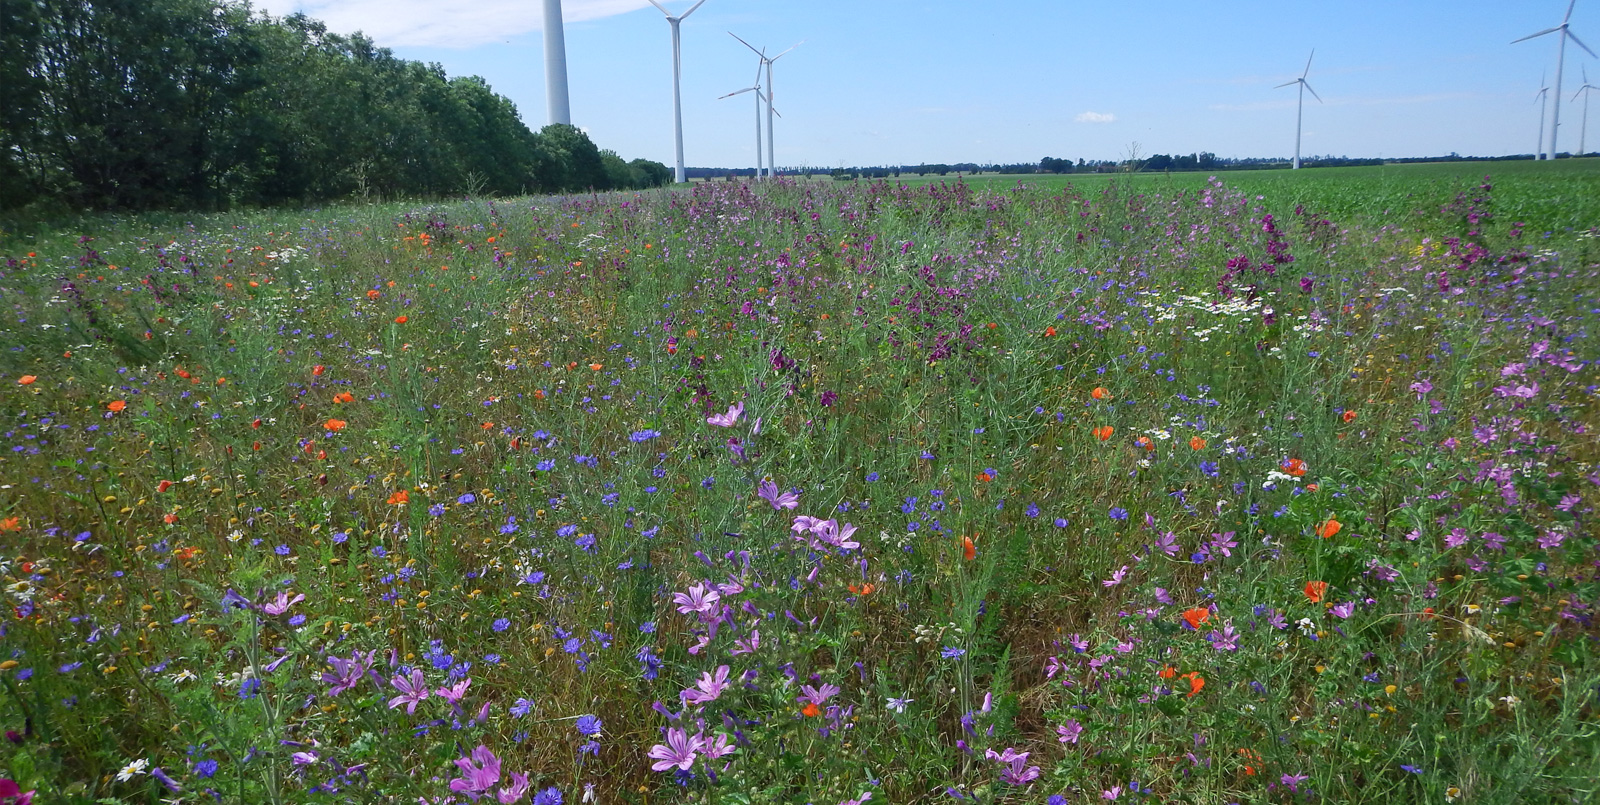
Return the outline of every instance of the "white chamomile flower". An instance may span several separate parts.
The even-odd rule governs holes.
[[[148,759],[140,759],[132,761],[125,766],[116,774],[116,779],[121,782],[127,782],[136,776],[144,773],[149,764]]]

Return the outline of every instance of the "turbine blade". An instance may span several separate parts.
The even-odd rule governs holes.
[[[1272,88],[1281,88],[1293,85],[1299,83],[1303,79],[1297,79],[1292,81],[1281,84]]]
[[[701,6],[706,0],[699,0],[695,5],[679,16],[680,21],[686,18]]]
[[[1536,33],[1512,41],[1511,44],[1515,44],[1532,39],[1561,30],[1560,26],[1546,29]]]
[[[793,46],[792,46],[776,56],[772,57],[769,61],[775,61],[783,56],[799,47],[802,44],[804,44],[805,40],[802,41]]]
[[[1581,47],[1593,57],[1600,58],[1598,55],[1585,44],[1568,28],[1565,33],[1570,39]]]
[[[774,107],[771,111],[778,117],[781,118],[783,117]]]
[[[1314,48],[1309,57],[1304,71],[1301,78],[1305,78],[1309,73],[1309,69],[1311,65],[1312,61],[1314,57]]]
[[[759,87],[749,87],[732,92],[718,98],[719,100],[731,97],[759,89]]]
[[[730,31],[729,34],[731,36],[764,59],[765,57],[764,53]]]
[[[1567,23],[1570,19],[1571,14],[1572,14],[1575,7],[1576,0],[1571,0],[1569,7],[1563,20],[1563,24]]]
[[[647,0],[649,2],[665,14],[669,18],[672,16],[668,10],[658,2],[655,0]]]
[[[1322,103],[1323,101],[1311,87],[1309,84],[1302,81],[1306,89],[1317,99],[1319,103]]]

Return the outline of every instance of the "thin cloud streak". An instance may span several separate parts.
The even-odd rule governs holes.
[[[1105,124],[1115,122],[1115,115],[1112,113],[1103,113],[1091,111],[1086,111],[1077,115],[1074,119],[1078,123]]]
[[[384,47],[425,47],[470,48],[542,29],[542,4],[536,0],[256,0],[255,7],[278,17],[300,12],[325,23],[331,33],[350,34],[360,31]],[[563,21],[569,23],[600,19],[650,7],[647,0],[563,0]]]

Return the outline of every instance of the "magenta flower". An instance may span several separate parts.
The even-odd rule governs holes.
[[[449,786],[452,791],[465,794],[475,802],[483,795],[489,793],[493,786],[499,781],[501,762],[486,746],[480,745],[471,752],[470,757],[463,757],[453,761],[462,772],[462,776],[451,780]]]
[[[827,702],[831,697],[841,692],[841,689],[834,685],[825,683],[818,689],[808,685],[801,685],[802,695],[796,698],[801,702],[821,706]]]
[[[1220,632],[1214,630],[1206,638],[1212,642],[1214,648],[1218,651],[1237,651],[1237,641],[1240,635],[1232,626],[1230,618]]]
[[[1111,578],[1101,582],[1104,587],[1111,587],[1119,585],[1123,581],[1128,570],[1128,566],[1124,565],[1112,574]]]
[[[758,486],[757,495],[768,501],[776,510],[797,508],[799,495],[791,491],[785,492],[780,492],[777,486],[770,480],[763,480]]]
[[[1003,752],[997,753],[992,749],[988,749],[985,754],[986,758],[993,760],[1002,765],[1001,774],[1001,779],[1009,785],[1020,786],[1027,784],[1040,776],[1040,768],[1036,766],[1026,766],[1030,752],[1017,752],[1014,748],[1008,747]]]
[[[710,590],[703,584],[697,584],[690,588],[687,593],[674,593],[674,600],[678,605],[678,611],[683,614],[696,613],[705,613],[713,610],[722,596],[714,590]]]
[[[333,686],[328,692],[328,696],[336,696],[357,686],[366,675],[375,658],[375,651],[368,651],[364,657],[359,650],[353,651],[349,660],[337,657],[329,657],[328,662],[333,668],[333,672],[324,672],[321,680]]]
[[[726,664],[717,668],[714,676],[709,672],[704,673],[695,688],[685,689],[681,694],[682,701],[686,704],[703,704],[716,700],[723,693],[728,683],[730,668]]]
[[[399,675],[394,676],[389,683],[402,694],[389,700],[388,705],[391,710],[406,704],[408,715],[414,714],[415,708],[419,702],[429,697],[430,691],[420,670],[413,669],[408,677]]]
[[[734,655],[749,654],[754,653],[759,649],[760,643],[760,635],[759,630],[752,629],[748,638],[736,639],[731,652]]]
[[[500,788],[497,794],[497,801],[503,805],[512,805],[522,799],[530,789],[530,784],[526,775],[519,773],[511,773],[512,786]]]
[[[698,736],[690,737],[685,730],[677,728],[669,728],[667,732],[667,744],[656,744],[647,752],[647,756],[658,761],[651,766],[653,771],[665,771],[673,766],[686,772],[693,764],[699,751],[703,745],[703,740]]]
[[[1063,725],[1061,725],[1056,728],[1059,735],[1059,741],[1063,743],[1077,744],[1083,730],[1083,725],[1075,720],[1070,719]]]
[[[697,737],[701,739],[705,756],[709,760],[714,760],[736,752],[737,747],[729,743],[727,735],[720,733],[715,733],[711,739],[705,739],[702,735]]]
[[[299,594],[291,599],[286,592],[280,592],[272,602],[262,605],[261,610],[269,615],[276,616],[284,614],[287,610],[295,604],[305,599],[304,594]]]
[[[706,418],[707,424],[720,427],[732,427],[742,415],[745,405],[741,402],[736,402],[723,414],[710,416]]]
[[[465,679],[452,686],[439,688],[434,691],[435,694],[445,699],[453,705],[459,704],[464,697],[466,690],[470,684],[471,679]]]

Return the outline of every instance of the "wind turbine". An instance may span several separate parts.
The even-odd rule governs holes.
[[[1600,88],[1592,85],[1588,81],[1585,67],[1583,73],[1584,85],[1574,94],[1574,101],[1580,94],[1584,96],[1584,105],[1583,118],[1580,130],[1580,141],[1579,156],[1586,154],[1586,130],[1588,114],[1589,93]]]
[[[775,113],[772,104],[774,92],[773,87],[773,74],[772,67],[776,60],[797,48],[802,42],[769,59],[765,54],[764,48],[759,50],[733,33],[728,33],[738,41],[757,54],[760,60],[761,66],[765,68],[767,84],[766,86],[768,114],[767,127],[767,174],[770,179],[775,173],[774,137],[773,132],[775,128],[773,118]]]
[[[1564,50],[1568,37],[1592,56],[1599,57],[1569,30],[1568,22],[1575,6],[1576,0],[1572,0],[1561,24],[1521,38],[1512,42],[1514,44],[1551,33],[1559,32],[1558,57],[1554,89],[1554,104],[1551,119],[1549,154],[1551,159],[1556,158],[1559,122],[1561,87],[1564,62]]]
[[[680,39],[679,24],[701,6],[706,0],[700,0],[685,12],[677,17],[672,16],[665,7],[655,0],[648,0],[664,13],[670,26],[672,35],[674,122],[676,157],[675,174],[675,182],[682,183],[686,181],[685,170],[681,113],[680,76]]]
[[[1544,125],[1546,116],[1549,88],[1544,83],[1544,77],[1542,74],[1541,79],[1541,88],[1536,95],[1536,102],[1540,102],[1541,106],[1539,138],[1536,144],[1535,156],[1536,161],[1544,158],[1544,153],[1542,150],[1544,142]]]
[[[759,64],[756,79],[756,83],[752,86],[734,91],[718,98],[719,100],[724,99],[752,91],[756,92],[755,118],[756,166],[755,173],[756,179],[760,178],[762,169],[761,104],[762,99],[761,92],[762,87],[760,83],[761,68]]]
[[[543,0],[543,25],[548,117],[550,122],[571,125],[561,0]]]
[[[1300,153],[1301,147],[1301,134],[1303,111],[1303,95],[1308,89],[1321,104],[1322,100],[1309,85],[1306,80],[1311,62],[1314,57],[1314,50],[1313,50],[1301,77],[1277,86],[1277,88],[1298,84],[1299,88],[1297,107],[1297,122],[1295,155],[1292,169],[1299,169],[1301,165]]]

